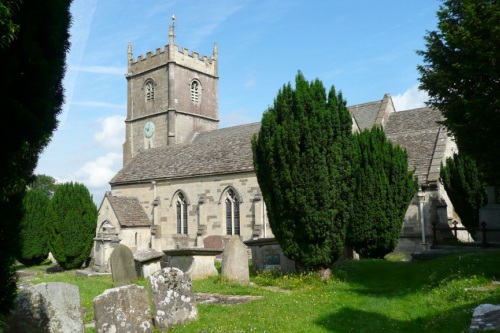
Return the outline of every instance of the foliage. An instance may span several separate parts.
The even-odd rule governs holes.
[[[445,0],[438,13],[438,31],[429,31],[425,37],[426,50],[416,52],[423,57],[425,64],[417,67],[420,73],[421,88],[427,91],[430,97],[430,105],[442,111],[445,118],[444,123],[454,136],[460,151],[466,153],[476,161],[480,170],[484,172],[491,184],[498,185],[500,177],[500,159],[494,157],[500,156],[500,130],[500,65],[500,0]]]
[[[48,143],[57,123],[57,115],[61,111],[63,100],[63,91],[62,82],[64,74],[66,53],[69,47],[70,0],[39,1],[31,0],[16,1],[12,0],[2,0],[0,9],[1,29],[7,24],[7,31],[15,31],[15,24],[18,28],[15,40],[1,30],[0,38],[7,36],[9,43],[0,47],[0,61],[3,65],[1,70],[2,86],[0,97],[2,108],[9,115],[0,124],[0,141],[4,143],[0,161],[0,211],[2,217],[0,223],[0,279],[3,283],[0,293],[0,313],[6,314],[12,303],[13,296],[16,291],[15,280],[11,266],[19,249],[17,242],[19,233],[19,222],[21,221],[22,197],[34,171],[39,154]],[[6,7],[9,11],[6,17]]]
[[[405,149],[394,145],[387,139],[382,128],[375,125],[371,130],[366,130],[353,135],[353,150],[355,158],[353,169],[355,180],[355,185],[353,203],[354,209],[349,223],[347,235],[347,243],[355,249],[362,257],[375,258],[382,258],[387,254],[394,250],[398,242],[407,209],[417,189],[417,183],[412,172],[408,171],[407,153]]]
[[[79,268],[88,257],[92,248],[96,225],[97,217],[97,209],[87,188],[82,184],[70,182],[62,184],[58,186],[54,195],[48,206],[46,220],[47,229],[49,240],[49,247],[51,252],[58,263],[65,269],[72,269]]]
[[[287,279],[294,281],[292,290],[282,290],[284,275],[264,273],[251,277],[252,285],[239,286],[238,295],[261,295],[261,299],[234,306],[215,304],[198,304],[199,320],[170,328],[168,332],[313,332],[384,332],[388,333],[405,332],[438,332],[443,333],[468,332],[471,315],[474,308],[483,303],[500,304],[500,288],[491,282],[499,276],[500,256],[498,251],[486,251],[443,256],[433,260],[415,263],[380,260],[345,261],[333,270],[333,279],[326,283],[321,282],[319,275],[288,275]],[[112,287],[111,276],[81,277],[64,272],[47,275],[41,273],[32,283],[64,282],[79,286],[85,324],[93,320],[92,300],[106,290]],[[234,286],[214,282],[214,277],[204,280],[193,281],[195,293],[212,293],[233,294]],[[87,327],[86,332],[92,331]]]
[[[19,9],[20,0],[2,0],[0,3],[0,48],[5,48],[15,39],[19,29],[19,25],[13,21],[14,12]]]
[[[254,165],[258,182],[263,194],[271,227],[286,256],[306,268],[327,268],[343,253],[345,234],[350,211],[352,184],[350,146],[352,126],[351,117],[341,93],[337,93],[332,85],[328,94],[320,80],[308,82],[299,71],[295,81],[295,90],[289,84],[282,87],[274,101],[274,105],[264,113],[259,134],[252,141]]]
[[[56,184],[56,180],[52,177],[47,175],[42,174],[38,175],[35,175],[34,181],[28,186],[32,189],[36,189],[42,191],[48,198],[52,198],[54,194],[55,190],[57,186]]]
[[[462,223],[473,236],[475,233],[473,229],[479,227],[479,209],[487,203],[487,198],[485,186],[485,181],[483,175],[479,171],[474,160],[467,156],[463,153],[459,153],[447,158],[445,166],[441,165],[440,176],[446,191],[457,213],[460,217]]]
[[[47,236],[45,224],[45,218],[46,212],[50,199],[41,190],[28,190],[23,199],[23,217],[20,224],[21,225],[20,238],[20,252],[17,258],[19,262],[26,266],[40,265],[47,257],[49,253]]]

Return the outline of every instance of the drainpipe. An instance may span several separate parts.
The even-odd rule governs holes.
[[[149,247],[152,248],[153,246],[153,242],[154,238],[153,235],[153,231],[155,224],[156,206],[157,206],[156,197],[156,181],[153,180],[151,183],[153,186],[153,205],[152,224],[150,232],[150,238]]]

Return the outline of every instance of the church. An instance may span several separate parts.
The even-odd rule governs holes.
[[[203,247],[203,240],[209,236],[219,236],[223,242],[236,234],[244,240],[274,237],[267,219],[265,206],[253,167],[251,138],[259,132],[260,122],[225,128],[218,128],[218,49],[215,43],[212,56],[201,56],[175,44],[173,23],[169,30],[169,43],[163,48],[134,59],[130,43],[128,49],[126,134],[123,149],[123,168],[110,180],[111,190],[107,192],[100,205],[94,249],[95,265],[105,271],[114,242],[125,244],[135,252],[150,249],[160,252],[169,249]],[[432,233],[431,222],[450,224],[454,218],[453,208],[439,179],[440,164],[456,150],[456,145],[439,122],[443,118],[438,110],[423,108],[396,112],[390,94],[384,94],[383,99],[349,107],[353,121],[353,131],[369,129],[375,124],[382,125],[390,141],[407,149],[410,167],[415,169],[420,189],[408,209],[400,240],[396,252],[410,252],[422,249],[422,244],[429,243]]]

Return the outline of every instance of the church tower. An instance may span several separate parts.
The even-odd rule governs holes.
[[[214,44],[213,57],[201,56],[196,52],[190,54],[186,48],[180,49],[174,42],[175,17],[169,28],[169,43],[162,51],[159,47],[155,53],[148,52],[145,57],[141,56],[134,59],[132,53],[132,45],[128,44],[127,99],[126,137],[123,147],[123,164],[125,165],[136,155],[139,150],[189,142],[195,133],[218,128],[218,53],[217,44]]]

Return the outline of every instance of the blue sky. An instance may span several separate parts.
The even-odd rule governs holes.
[[[165,46],[168,42],[168,29],[172,15],[176,16],[175,42],[179,46],[211,57],[215,41],[219,50],[219,107],[220,127],[260,121],[263,112],[272,102],[283,83],[292,82],[298,70],[302,71],[308,80],[319,78],[328,89],[332,85],[342,92],[349,106],[382,99],[385,92],[391,94],[398,110],[424,106],[426,94],[418,90],[418,74],[415,66],[423,61],[414,51],[425,48],[423,37],[428,30],[435,30],[437,22],[436,14],[440,0],[316,0],[312,1],[276,0],[211,0],[183,1],[147,0],[74,0],[72,7],[71,49],[68,55],[65,82],[66,100],[63,113],[59,117],[59,127],[40,159],[35,173],[50,175],[60,182],[77,181],[85,184],[93,194],[95,203],[100,203],[105,191],[110,189],[108,182],[122,166],[122,145],[124,141],[124,121],[126,113],[126,88],[127,44],[132,42],[134,58]]]

